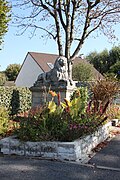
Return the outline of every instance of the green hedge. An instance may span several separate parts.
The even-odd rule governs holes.
[[[8,129],[9,119],[8,113],[6,109],[7,108],[1,107],[0,108],[0,136],[5,134],[6,133]]]
[[[8,87],[4,87],[0,86],[0,106],[2,106],[8,109],[10,115],[13,115],[21,113],[27,111],[29,108],[30,110],[31,104],[31,93],[29,89],[28,88]]]

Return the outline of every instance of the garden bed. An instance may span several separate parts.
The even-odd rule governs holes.
[[[12,155],[12,154],[25,156],[40,157],[48,158],[52,159],[63,160],[76,161],[80,160],[82,161],[87,158],[93,148],[94,148],[100,143],[109,137],[109,132],[111,124],[111,122],[108,123],[100,127],[99,128],[97,131],[90,135],[85,136],[72,142],[27,142],[23,142],[19,141],[16,137],[12,136],[5,138],[0,141],[1,147],[1,151],[3,154],[7,154]]]

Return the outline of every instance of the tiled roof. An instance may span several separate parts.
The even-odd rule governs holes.
[[[35,61],[40,67],[44,72],[46,72],[50,70],[50,68],[47,63],[52,63],[53,65],[56,59],[57,59],[58,55],[52,54],[41,53],[33,52],[29,52],[29,53]],[[90,63],[86,61],[86,60],[79,57],[78,57],[74,60],[74,64],[83,63],[87,63],[85,64]],[[103,78],[103,77],[93,66],[93,69],[94,75],[96,79]]]
[[[58,55],[50,54],[43,53],[29,52],[29,53],[40,67],[41,67],[41,69],[45,72],[49,71],[50,69],[47,63],[52,63],[53,65],[56,59],[57,59]]]

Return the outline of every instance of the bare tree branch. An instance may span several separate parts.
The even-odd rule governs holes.
[[[15,8],[19,7],[21,8],[24,7],[24,11],[23,16],[19,16],[20,8],[19,10],[14,18],[18,19],[17,20],[17,24],[23,24],[23,30],[22,32],[26,31],[31,26],[33,30],[33,36],[36,29],[44,30],[48,35],[48,37],[52,37],[57,43],[59,55],[63,55],[69,59],[70,58],[73,60],[78,54],[80,50],[86,39],[98,29],[108,36],[114,36],[111,33],[112,24],[119,23],[120,21],[120,0],[14,0],[17,2]],[[71,52],[72,47],[77,39],[78,43],[74,48],[75,50]],[[55,28],[48,29],[48,24],[50,28],[54,26]],[[41,22],[43,25],[42,27]],[[26,23],[26,28],[25,26]]]
[[[77,8],[77,4],[75,0],[73,0],[72,3],[73,5],[72,10],[71,23],[70,37],[70,46],[72,44],[74,33],[74,26],[75,16],[75,12]]]
[[[84,42],[88,27],[89,27],[90,23],[89,14],[90,14],[91,6],[89,3],[89,0],[87,0],[88,6],[87,11],[86,18],[83,31],[82,35],[80,39],[80,41],[74,52],[71,57],[71,60],[73,60],[78,54]]]

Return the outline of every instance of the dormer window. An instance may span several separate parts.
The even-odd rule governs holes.
[[[47,64],[51,70],[52,68],[53,70],[54,65],[51,63],[47,63]]]

